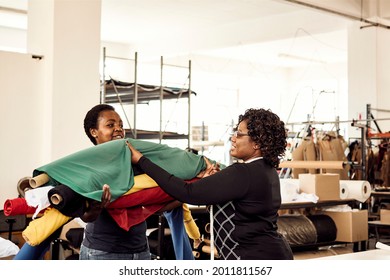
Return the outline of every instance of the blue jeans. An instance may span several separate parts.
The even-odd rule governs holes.
[[[131,253],[111,253],[93,249],[88,248],[83,245],[81,245],[80,250],[80,254],[79,259],[82,260],[151,260],[151,255],[149,249],[143,252],[130,254]]]
[[[45,240],[40,243],[39,245],[33,246],[29,245],[28,243],[24,243],[22,247],[19,252],[15,255],[13,259],[16,260],[41,260],[43,259],[45,254],[50,248],[51,242],[58,238],[62,229],[62,227],[57,230]]]
[[[50,248],[50,244],[51,240],[45,240],[44,242],[36,246],[32,246],[25,242],[19,252],[15,255],[13,259],[16,260],[42,260],[45,254]]]
[[[183,214],[183,207],[178,207],[172,210],[164,212],[164,215],[170,227],[172,240],[173,242],[176,260],[194,260],[194,256],[192,251],[192,247],[190,243],[188,235],[185,229],[183,219],[184,219]]]

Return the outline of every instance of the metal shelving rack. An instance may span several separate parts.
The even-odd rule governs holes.
[[[187,146],[191,148],[191,95],[196,93],[191,90],[191,60],[189,60],[187,67],[168,64],[164,64],[163,57],[160,60],[160,85],[147,85],[138,83],[138,55],[136,52],[134,59],[110,56],[106,55],[106,48],[103,48],[103,56],[102,61],[103,65],[100,98],[100,103],[120,104],[125,112],[122,105],[129,104],[133,104],[133,124],[127,119],[130,130],[126,132],[126,136],[138,139],[158,139],[160,143],[164,139],[183,139],[187,140]],[[181,98],[188,98],[188,123],[187,125],[188,129],[186,134],[182,134],[169,131],[164,131],[163,126],[163,102],[166,100],[180,99]],[[160,104],[159,131],[151,131],[138,129],[137,110],[137,105],[147,103],[153,100],[159,100]],[[131,83],[119,81],[112,79],[106,79],[108,76],[106,72],[106,62],[107,58],[113,59],[134,61],[134,81]],[[184,88],[170,87],[163,86],[163,70],[165,66],[185,68],[188,72],[188,87]]]

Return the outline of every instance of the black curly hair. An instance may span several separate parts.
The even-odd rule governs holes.
[[[247,109],[243,115],[239,115],[238,123],[239,123],[245,120],[247,122],[248,134],[255,143],[259,145],[262,156],[267,163],[273,167],[277,168],[279,165],[280,158],[284,155],[287,144],[285,124],[277,115],[270,110],[260,109]]]
[[[90,129],[95,128],[96,130],[97,126],[97,123],[99,116],[102,111],[115,111],[115,109],[113,106],[106,104],[98,104],[89,110],[86,115],[84,119],[84,130],[86,134],[91,141],[94,145],[97,145],[96,139],[91,135]]]

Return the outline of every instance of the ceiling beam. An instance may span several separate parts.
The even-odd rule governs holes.
[[[359,1],[327,1],[328,7],[321,5],[321,6],[317,3],[324,3],[322,2],[314,0],[283,0],[283,1],[299,5],[329,13],[344,17],[350,19],[360,21],[369,25],[360,27],[362,28],[369,27],[378,27],[388,29],[390,29],[390,25],[385,24],[380,22],[382,19],[377,15],[382,14],[377,10],[381,7],[388,7],[378,4],[382,1],[375,1],[375,4],[363,0]],[[377,20],[373,20],[369,19],[370,18],[364,15],[373,15],[372,10],[376,10],[374,14]],[[329,3],[333,3],[333,7],[329,7]]]

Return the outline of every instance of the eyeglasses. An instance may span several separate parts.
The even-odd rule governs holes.
[[[249,136],[248,133],[243,133],[236,131],[234,131],[231,135],[237,138],[245,136]]]

